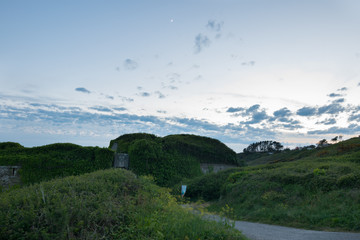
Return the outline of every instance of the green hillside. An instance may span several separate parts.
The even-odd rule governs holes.
[[[219,210],[227,204],[234,210],[231,217],[239,219],[314,229],[323,229],[360,231],[360,138],[353,138],[342,142],[318,149],[293,151],[270,155],[261,157],[267,158],[268,164],[244,167],[223,173],[213,174],[212,178],[218,180],[216,185],[211,183],[215,181],[209,180],[204,183],[201,178],[208,178],[211,176],[205,176],[190,181],[187,196],[191,198],[201,197],[205,199],[214,201],[210,209]],[[220,195],[211,196],[203,189],[211,187],[220,192]]]
[[[38,147],[26,148],[17,143],[7,143],[0,143],[0,166],[8,166],[14,165],[21,166],[20,174],[22,183],[27,184],[48,180],[57,177],[61,177],[81,174],[112,167],[114,155],[114,152],[106,148],[92,147],[84,147],[68,143],[59,143]]]
[[[240,240],[245,239],[239,232],[230,227],[215,222],[207,221],[181,208],[167,190],[156,186],[147,178],[139,178],[129,171],[118,169],[109,169],[78,176],[74,176],[43,182],[1,194],[0,201],[0,239],[9,240],[16,239],[52,239],[56,240],[69,239],[128,239],[160,240],[167,239],[171,240],[180,239],[207,239]]]
[[[130,154],[130,169],[137,174],[142,175],[150,174],[154,176],[157,183],[162,186],[171,186],[179,182],[185,178],[192,178],[201,175],[200,163],[215,163],[236,164],[236,153],[218,140],[210,138],[193,135],[188,135],[184,134],[178,135],[170,135],[162,138],[151,134],[139,133],[134,134],[125,134],[110,142],[110,148],[114,143],[118,143],[118,151]]]

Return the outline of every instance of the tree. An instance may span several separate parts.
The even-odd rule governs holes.
[[[262,141],[254,143],[253,143],[243,150],[244,153],[248,153],[263,152],[277,152],[282,150],[283,149],[283,145],[281,143],[274,141]]]
[[[319,147],[323,147],[328,145],[328,143],[326,139],[323,139],[321,140],[317,143],[318,148]]]
[[[330,140],[333,142],[334,142],[334,143],[338,141],[338,136],[336,136]]]

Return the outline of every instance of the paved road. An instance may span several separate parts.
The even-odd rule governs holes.
[[[299,229],[279,226],[265,224],[255,223],[240,221],[235,221],[235,228],[239,230],[247,237],[252,240],[360,240],[360,233],[333,232],[328,232],[308,230]],[[219,216],[211,215],[206,215],[205,218],[220,221],[222,220]]]

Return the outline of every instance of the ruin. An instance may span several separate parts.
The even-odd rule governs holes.
[[[114,162],[113,167],[116,168],[122,168],[129,169],[129,156],[128,154],[120,153],[115,153]]]
[[[116,143],[114,143],[111,147],[112,150],[115,151],[114,161],[113,166],[115,168],[122,168],[129,169],[129,155],[124,153],[119,153],[117,152],[118,144]]]
[[[14,185],[21,184],[21,180],[20,178],[19,171],[21,167],[19,166],[0,166],[0,187],[2,187],[2,189],[7,189],[12,186]]]

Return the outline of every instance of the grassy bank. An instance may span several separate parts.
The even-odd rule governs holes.
[[[156,186],[146,177],[138,178],[129,171],[117,169],[103,170],[79,176],[74,176],[43,182],[8,192],[0,194],[0,239],[244,239],[239,232],[219,223],[205,221],[179,207],[175,200],[166,189]]]
[[[191,180],[189,184],[189,196],[195,198],[203,197],[205,199],[214,201],[209,210],[219,210],[227,205],[233,210],[229,212],[231,218],[312,229],[360,231],[360,138],[355,138],[324,148],[309,151],[307,156],[296,160],[282,159],[276,163],[239,168],[235,171],[229,171],[226,178],[220,173]],[[202,190],[205,188],[198,185],[204,177],[210,177],[214,180],[207,180],[209,187],[213,186],[220,192],[220,196],[212,196]],[[221,184],[212,184],[216,179],[220,180]],[[191,190],[191,185],[195,185]],[[295,153],[286,153],[290,155]]]

